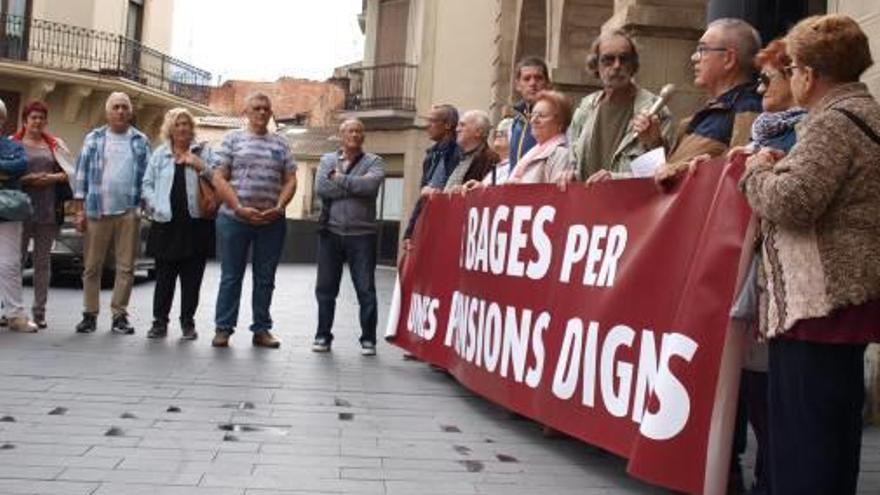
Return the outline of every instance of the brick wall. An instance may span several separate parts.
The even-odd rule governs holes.
[[[315,127],[333,126],[334,113],[343,108],[345,95],[341,88],[330,83],[284,77],[272,82],[229,80],[220,87],[212,89],[209,106],[217,113],[225,115],[240,115],[244,107],[244,97],[255,91],[261,91],[269,95],[272,100],[275,117],[279,120],[291,119],[300,114],[308,114],[307,125]]]

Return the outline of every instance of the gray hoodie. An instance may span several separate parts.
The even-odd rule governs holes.
[[[381,156],[365,152],[347,172],[343,171],[343,162],[340,151],[323,155],[318,168],[316,182],[316,193],[322,200],[321,224],[337,235],[361,235],[375,233],[377,229],[376,214],[376,198],[384,177],[384,166]],[[330,172],[335,169],[336,173],[333,179],[330,178]]]

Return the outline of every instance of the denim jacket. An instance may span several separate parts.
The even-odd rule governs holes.
[[[77,159],[73,183],[75,199],[84,200],[85,211],[88,218],[99,218],[103,216],[102,209],[103,200],[101,190],[104,166],[104,152],[107,134],[109,127],[105,125],[90,132],[86,135],[82,149]],[[133,156],[136,162],[135,179],[131,185],[130,198],[141,198],[141,183],[150,155],[149,139],[136,128],[131,127],[132,133],[131,144]],[[132,204],[131,208],[136,208],[138,204]]]
[[[27,160],[24,148],[20,143],[9,139],[8,137],[0,136],[0,183],[3,189],[18,189],[18,178],[26,172],[27,166]]]
[[[172,213],[170,199],[176,165],[171,147],[168,143],[164,143],[153,152],[144,175],[142,185],[142,198],[147,215],[151,220],[162,223],[171,221]],[[189,214],[192,218],[201,218],[198,201],[199,189],[198,185],[199,175],[190,166],[184,170],[185,178],[187,203]],[[196,155],[207,165],[201,175],[207,180],[211,180],[212,170],[211,165],[214,160],[214,155],[207,143],[193,143],[190,147],[190,151]]]
[[[509,156],[509,166],[511,171],[515,168],[520,158],[526,154],[529,150],[538,143],[531,133],[530,114],[531,110],[525,101],[521,99],[513,108],[514,113],[513,120],[509,133],[509,141],[510,145]]]

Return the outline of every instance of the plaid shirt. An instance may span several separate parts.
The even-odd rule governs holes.
[[[77,159],[74,177],[74,199],[84,200],[86,216],[90,218],[99,218],[105,215],[104,207],[105,203],[102,197],[102,185],[104,165],[104,153],[108,126],[105,125],[90,132],[86,135],[82,149]],[[136,164],[135,177],[130,186],[127,197],[135,199],[130,208],[136,208],[141,194],[141,183],[150,157],[150,144],[148,138],[138,130],[133,127],[131,140],[132,154]]]

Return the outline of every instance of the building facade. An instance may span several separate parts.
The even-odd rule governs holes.
[[[209,105],[213,112],[222,115],[240,115],[245,107],[244,99],[250,94],[258,91],[266,94],[271,98],[274,116],[280,123],[288,122],[311,127],[322,127],[333,126],[338,112],[343,106],[345,99],[345,90],[338,85],[332,83],[287,77],[283,77],[271,82],[236,80],[228,80],[221,85],[210,90]]]
[[[211,77],[210,73],[169,56],[174,0],[2,0],[0,6],[0,94],[9,109],[8,133],[20,124],[19,109],[30,100],[43,100],[49,105],[49,129],[66,141],[74,152],[78,151],[85,133],[104,121],[104,101],[111,91],[124,91],[133,98],[136,125],[153,138],[157,136],[163,114],[172,107],[185,107],[199,116],[208,113],[208,87]]]
[[[632,34],[640,48],[641,69],[635,78],[639,84],[655,92],[666,83],[674,83],[679,89],[669,105],[677,117],[688,115],[704,101],[704,96],[692,83],[693,72],[690,57],[708,21],[725,16],[742,17],[758,27],[766,41],[783,33],[790,25],[807,15],[838,11],[855,17],[870,35],[874,55],[880,57],[880,2],[873,0],[463,0],[365,0],[361,21],[366,37],[363,63],[350,69],[346,78],[349,89],[343,116],[356,116],[367,124],[367,147],[385,157],[393,183],[387,185],[402,202],[393,209],[396,221],[405,221],[416,199],[424,150],[431,144],[424,135],[425,117],[433,104],[450,103],[461,109],[486,109],[497,122],[515,100],[512,73],[516,60],[531,54],[547,59],[554,86],[568,94],[574,101],[599,88],[599,83],[587,70],[584,63],[592,40],[602,29],[621,28]],[[873,91],[880,97],[880,68],[874,67],[864,78]]]

